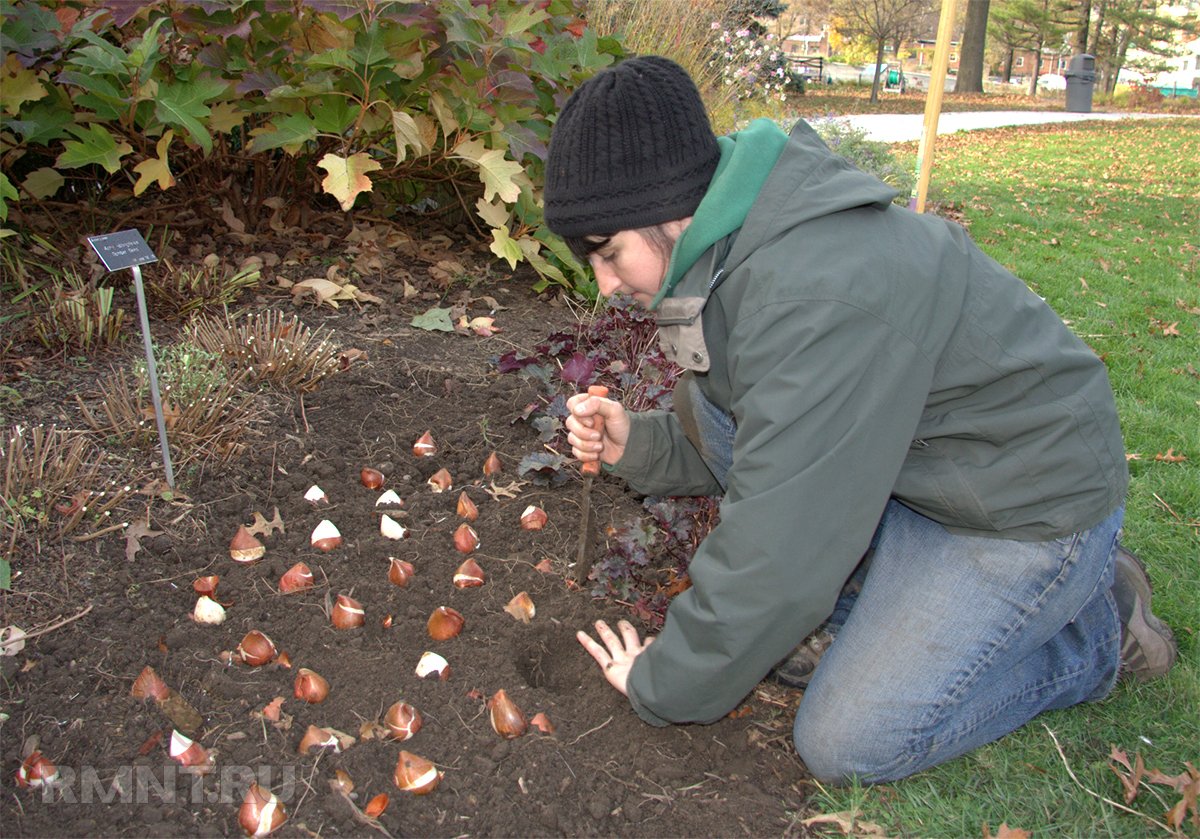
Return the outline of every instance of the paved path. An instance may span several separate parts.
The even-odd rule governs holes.
[[[1085,114],[1060,111],[993,111],[989,112],[957,112],[943,113],[939,116],[938,135],[967,130],[1019,125],[1072,122],[1095,120],[1111,121],[1132,118],[1142,119],[1165,118],[1175,116],[1166,114],[1122,113],[1097,112]],[[837,117],[866,132],[867,139],[891,143],[920,140],[924,114],[869,114]]]

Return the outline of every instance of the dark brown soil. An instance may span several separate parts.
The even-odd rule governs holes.
[[[633,617],[625,607],[567,586],[579,526],[579,477],[552,488],[517,480],[516,464],[543,446],[525,422],[512,422],[537,393],[522,377],[497,374],[490,360],[514,346],[528,348],[576,315],[534,294],[518,279],[488,289],[506,308],[496,315],[501,334],[487,339],[413,329],[410,318],[431,304],[420,299],[357,310],[306,310],[306,322],[332,327],[337,344],[365,349],[370,357],[302,399],[277,395],[261,438],[234,462],[180,475],[181,498],[138,500],[133,511],[162,534],[143,538],[132,561],[120,532],[87,541],[42,539],[13,559],[17,576],[0,620],[30,631],[90,611],[31,640],[19,654],[1,659],[0,831],[6,836],[240,836],[237,812],[249,782],[256,779],[279,795],[288,817],[277,836],[738,836],[795,835],[811,789],[790,745],[790,719],[799,696],[764,684],[745,703],[744,713],[710,726],[649,727],[641,722],[573,638],[597,618]],[[216,756],[211,774],[190,776],[167,755],[175,710],[129,696],[134,677],[148,664],[201,715],[194,738]],[[87,387],[96,370],[38,358],[9,384],[25,392],[28,417],[77,421],[61,395]],[[479,508],[477,559],[488,579],[482,587],[459,590],[450,581],[463,556],[452,547],[456,501],[463,487]],[[503,688],[528,716],[544,711],[557,729],[504,741],[491,729],[485,701]],[[266,537],[267,556],[248,567],[231,562],[227,544],[238,526],[277,509],[286,529]],[[380,534],[377,495],[358,481],[362,466],[378,467],[403,500],[404,541],[389,541]],[[425,726],[408,742],[362,737],[362,728],[401,698],[421,710]],[[445,775],[436,790],[420,797],[398,790],[392,779],[401,748],[433,761]],[[16,788],[23,746],[32,737],[63,774],[52,792]],[[267,633],[291,659],[292,668],[222,662],[251,628]],[[636,515],[639,501],[612,479],[600,478],[592,495],[601,526]],[[216,573],[228,620],[217,627],[192,622],[194,578]],[[300,756],[296,747],[309,724],[334,728],[360,739],[344,752]],[[336,631],[325,614],[327,601],[339,594],[353,595],[366,609],[362,628]],[[293,681],[300,666],[320,672],[333,688],[323,704],[306,705],[293,697]],[[437,643],[426,632],[427,618],[443,604],[466,616],[461,636]],[[277,591],[280,575],[300,559],[314,569],[316,588],[286,597]],[[444,654],[453,669],[448,681],[420,680],[413,669],[426,649]],[[322,517],[334,521],[345,541],[329,554],[312,549],[309,534]],[[514,620],[503,608],[521,590],[533,597],[537,614],[528,625]],[[389,555],[412,561],[417,575],[403,590],[387,581]],[[518,516],[531,503],[545,508],[550,522],[540,533],[520,530]],[[375,825],[355,813],[380,792],[391,800]],[[454,476],[454,491],[434,495],[425,480],[442,466]],[[410,446],[427,429],[440,447],[436,457],[417,459]],[[277,696],[289,726],[264,721],[259,712]],[[350,802],[330,789],[337,769],[356,784]],[[480,466],[495,449],[505,470],[485,483]],[[330,505],[316,509],[302,497],[314,482],[328,493]]]

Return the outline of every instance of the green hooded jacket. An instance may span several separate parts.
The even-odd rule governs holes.
[[[735,707],[772,668],[830,614],[841,587],[863,555],[890,497],[960,533],[1018,540],[1048,540],[1089,528],[1122,504],[1128,477],[1113,396],[1104,365],[1026,285],[978,249],[958,225],[894,206],[892,189],[832,153],[805,122],[789,135],[762,120],[722,143],[723,157],[708,193],[674,251],[663,293],[655,302],[663,351],[694,373],[704,394],[737,422],[733,453],[718,524],[698,548],[689,569],[693,586],[672,600],[662,633],[636,660],[627,685],[636,712],[649,723],[714,722]],[[670,411],[635,414],[624,457],[611,469],[639,492],[657,495],[720,494],[722,490]]]

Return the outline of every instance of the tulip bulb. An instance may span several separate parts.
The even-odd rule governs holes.
[[[389,566],[388,577],[390,582],[399,587],[406,587],[416,572],[411,562],[393,557],[389,557]]]
[[[239,811],[239,824],[248,837],[264,837],[281,826],[286,820],[286,814],[277,796],[269,790],[265,789],[255,782],[250,785]]]
[[[478,516],[478,508],[464,490],[460,494],[458,499],[456,511],[458,516],[463,519],[470,522],[477,520]]]
[[[450,676],[450,666],[445,658],[435,652],[427,651],[422,654],[414,674],[423,679],[433,677],[445,682]]]
[[[375,506],[402,506],[403,502],[399,495],[394,490],[390,489],[381,494],[375,503]]]
[[[530,504],[522,513],[520,519],[520,525],[522,529],[532,531],[542,530],[548,519],[547,514],[539,507]]]
[[[217,575],[198,577],[193,583],[193,589],[197,595],[212,597],[215,593],[219,579]]]
[[[430,431],[426,430],[413,444],[412,450],[414,457],[429,457],[434,456],[437,452],[437,447],[432,436]]]
[[[527,592],[522,591],[512,598],[505,607],[505,611],[518,620],[524,623],[528,623],[535,615],[535,607],[533,602]]]
[[[299,745],[298,750],[300,754],[306,754],[314,748],[329,748],[335,753],[344,751],[354,744],[355,738],[343,732],[330,728],[324,728],[313,725],[309,725]]]
[[[434,790],[443,776],[430,761],[405,751],[401,751],[394,774],[394,782],[399,789],[417,794],[426,794]]]
[[[453,578],[453,586],[460,588],[476,587],[483,585],[485,578],[483,571],[476,561],[472,558],[469,558],[462,563],[456,571]]]
[[[341,545],[342,537],[336,526],[330,521],[326,519],[321,521],[313,530],[310,540],[313,547],[325,552],[331,551]]]
[[[307,589],[313,587],[313,575],[311,569],[303,562],[299,562],[294,565],[281,577],[279,587],[282,592],[288,593]]]
[[[553,734],[556,728],[544,712],[539,712],[530,719],[530,725],[536,728],[544,734]]]
[[[238,563],[249,564],[259,560],[265,553],[265,546],[244,526],[239,526],[230,544],[230,554],[232,559]]]
[[[506,739],[514,739],[524,734],[527,729],[527,723],[525,717],[516,704],[508,696],[504,690],[500,689],[493,696],[488,703],[491,724],[494,730],[502,737]]]
[[[496,452],[492,451],[484,462],[482,469],[483,475],[490,478],[501,472],[502,468],[500,460]]]
[[[157,701],[165,700],[170,693],[170,689],[156,673],[151,666],[146,666],[135,680],[131,689],[131,696],[140,699],[153,699]]]
[[[318,485],[313,485],[305,492],[304,499],[313,504],[327,503],[328,499],[324,491]]]
[[[204,624],[219,625],[225,620],[226,614],[225,609],[218,603],[207,596],[200,596],[196,602],[192,616],[195,622]]]
[[[422,726],[423,722],[422,716],[416,708],[406,702],[400,701],[392,705],[385,713],[383,722],[394,739],[401,741],[406,741],[416,734]]]
[[[330,617],[333,626],[338,629],[344,629],[355,628],[363,625],[365,621],[365,613],[360,603],[354,599],[347,596],[339,594],[331,612]]]
[[[427,626],[428,633],[434,640],[443,641],[456,637],[461,631],[465,622],[463,615],[451,607],[439,606],[432,614],[428,621]]]
[[[174,729],[169,744],[169,756],[185,767],[205,767],[211,764],[212,760],[207,750],[199,744]]]
[[[363,467],[360,472],[360,480],[363,486],[369,489],[378,489],[384,484],[384,475],[380,471],[370,467]]]
[[[377,819],[386,809],[390,800],[386,793],[380,793],[372,798],[365,807],[363,811],[366,816],[370,818]]]
[[[457,529],[453,535],[454,546],[460,553],[469,554],[479,547],[480,542],[477,534],[471,526],[464,522]]]
[[[269,637],[257,630],[252,630],[246,634],[236,649],[236,654],[242,662],[251,666],[260,666],[268,663],[275,658],[277,651],[276,647]]]
[[[24,787],[38,788],[54,784],[59,778],[59,773],[56,765],[39,751],[35,750],[30,753],[21,764],[16,774],[16,780],[19,787]]]
[[[380,528],[381,534],[386,538],[394,540],[400,540],[404,538],[407,532],[405,528],[398,522],[386,513],[381,516]]]
[[[432,475],[427,482],[431,489],[435,493],[441,493],[452,489],[452,477],[448,469],[442,468]]]
[[[330,688],[329,682],[317,673],[307,668],[299,668],[294,683],[294,694],[296,698],[310,704],[318,704],[324,701],[328,695]]]

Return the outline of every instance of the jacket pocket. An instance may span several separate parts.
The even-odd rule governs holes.
[[[680,298],[667,298],[659,304],[657,317],[660,349],[669,360],[684,368],[699,372],[707,372],[710,364],[710,357],[704,340],[702,320],[700,316],[707,298],[697,297]]]

